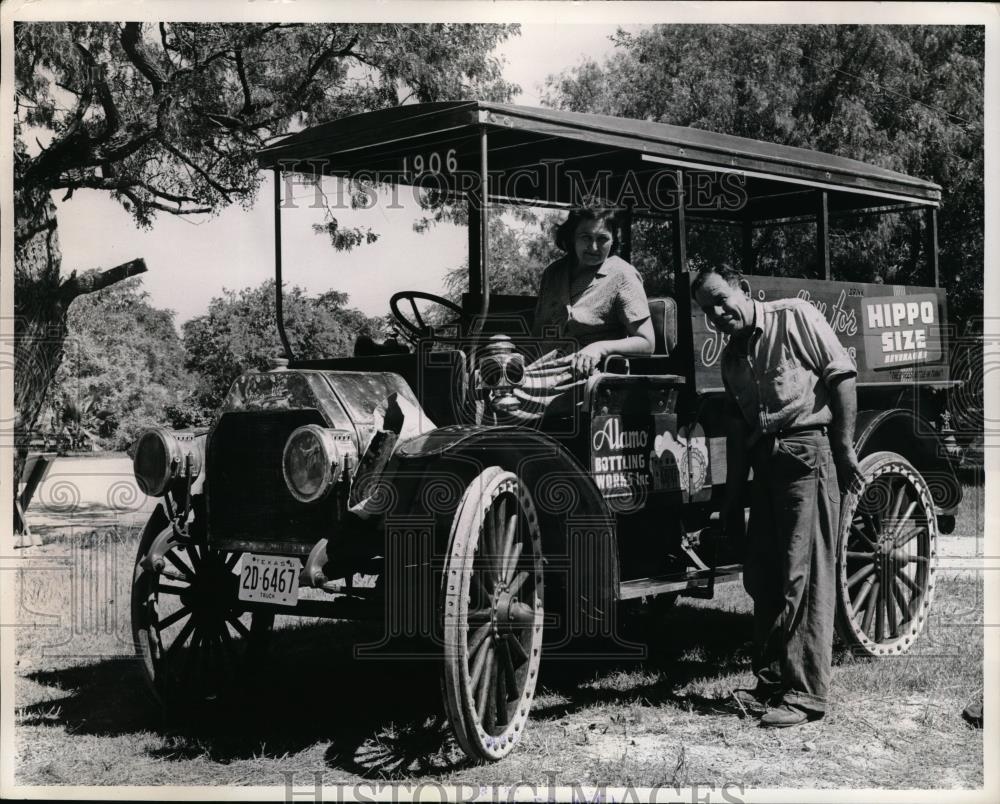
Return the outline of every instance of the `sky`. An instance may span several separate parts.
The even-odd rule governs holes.
[[[235,205],[210,218],[181,217],[159,214],[151,231],[138,230],[127,213],[104,192],[78,190],[68,202],[56,195],[64,275],[72,270],[105,269],[141,256],[149,269],[142,281],[154,306],[176,311],[175,325],[206,312],[210,300],[226,288],[234,290],[256,286],[273,276],[273,184],[269,174],[251,210]],[[299,186],[293,196],[304,200],[300,208],[282,212],[283,274],[287,285],[300,285],[315,295],[332,289],[349,294],[351,305],[372,316],[387,314],[389,297],[396,291],[409,289],[441,294],[445,274],[466,259],[466,229],[443,223],[424,234],[412,232],[412,222],[421,215],[413,202],[396,211],[378,206],[368,211],[337,210],[341,224],[367,226],[380,233],[380,240],[347,253],[334,251],[326,236],[312,232],[312,224],[322,222],[322,211],[308,209],[313,191]],[[506,58],[504,77],[522,88],[514,103],[539,106],[546,77],[578,64],[586,57],[601,59],[613,50],[609,39],[618,25],[562,24],[522,25],[522,36],[510,39],[496,50]]]

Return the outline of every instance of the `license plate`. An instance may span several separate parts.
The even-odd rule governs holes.
[[[298,558],[255,554],[243,554],[239,576],[239,601],[260,602],[294,607],[297,603],[299,573],[301,566]]]

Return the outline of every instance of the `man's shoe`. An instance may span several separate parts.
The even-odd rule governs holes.
[[[807,711],[796,706],[785,703],[770,710],[763,715],[760,722],[761,726],[767,728],[782,728],[796,726],[822,717],[824,713]]]
[[[741,704],[748,707],[759,707],[766,706],[774,702],[779,695],[777,691],[768,691],[759,687],[753,689],[741,688],[732,691],[732,696]]]
[[[969,723],[976,728],[983,728],[983,701],[981,696],[980,699],[970,703],[962,713],[962,717]]]

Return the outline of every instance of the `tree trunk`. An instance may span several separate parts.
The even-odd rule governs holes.
[[[61,291],[61,259],[54,205],[47,190],[37,187],[15,188],[15,272],[14,293],[15,327],[14,423],[15,453],[15,487],[22,474],[30,436],[45,403],[47,389],[61,363],[66,335],[66,302]]]
[[[15,317],[14,432],[15,455],[14,474],[14,496],[23,473],[31,436],[46,401],[48,389],[62,361],[67,330],[67,310],[72,301],[80,295],[96,291],[146,270],[144,261],[137,259],[102,272],[89,271],[79,276],[74,271],[66,280],[61,277],[61,254],[58,241],[56,211],[48,190],[36,185],[15,181],[15,267],[14,300]]]

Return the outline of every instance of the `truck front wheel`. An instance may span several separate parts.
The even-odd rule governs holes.
[[[470,482],[456,511],[450,534],[450,546],[443,579],[443,627],[445,652],[443,690],[445,708],[458,743],[471,759],[495,762],[510,753],[524,732],[536,685],[543,638],[544,598],[543,565],[539,520],[531,497],[513,473],[492,465]]]
[[[267,612],[250,613],[238,602],[236,565],[242,554],[216,550],[207,541],[200,523],[191,521],[185,538],[172,539],[166,550],[153,561],[150,551],[160,535],[175,529],[160,506],[155,510],[143,532],[137,552],[132,585],[131,610],[134,643],[148,687],[167,712],[198,714],[206,706],[230,693],[261,654],[275,617]]]

